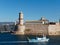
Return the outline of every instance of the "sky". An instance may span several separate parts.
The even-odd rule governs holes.
[[[20,12],[22,11],[24,15],[24,21],[29,20],[38,20],[42,17],[44,17],[50,21],[58,21],[60,18],[60,0],[0,0],[0,22],[14,22],[18,19],[19,13]]]

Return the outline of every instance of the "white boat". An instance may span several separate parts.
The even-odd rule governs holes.
[[[50,39],[45,37],[47,36],[43,36],[42,38],[38,37],[35,38],[37,39],[29,39],[28,37],[28,41],[31,42],[48,42],[49,40]]]
[[[50,40],[48,38],[44,37],[41,38],[37,37],[36,41],[37,40],[40,42],[48,42]]]

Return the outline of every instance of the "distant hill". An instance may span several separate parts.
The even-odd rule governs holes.
[[[16,23],[13,22],[0,22],[0,25],[12,25]]]

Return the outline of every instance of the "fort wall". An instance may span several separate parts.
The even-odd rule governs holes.
[[[48,27],[48,31],[49,35],[60,35],[60,24],[58,23],[54,24],[56,25],[49,25]]]

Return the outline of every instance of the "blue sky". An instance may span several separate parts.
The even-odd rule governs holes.
[[[24,20],[38,20],[43,16],[50,20],[51,21],[58,21],[58,20],[60,17],[60,0],[0,0],[0,22],[7,22],[5,21],[9,22],[13,21],[13,22],[17,20],[18,18],[19,12],[22,11],[24,15]]]

